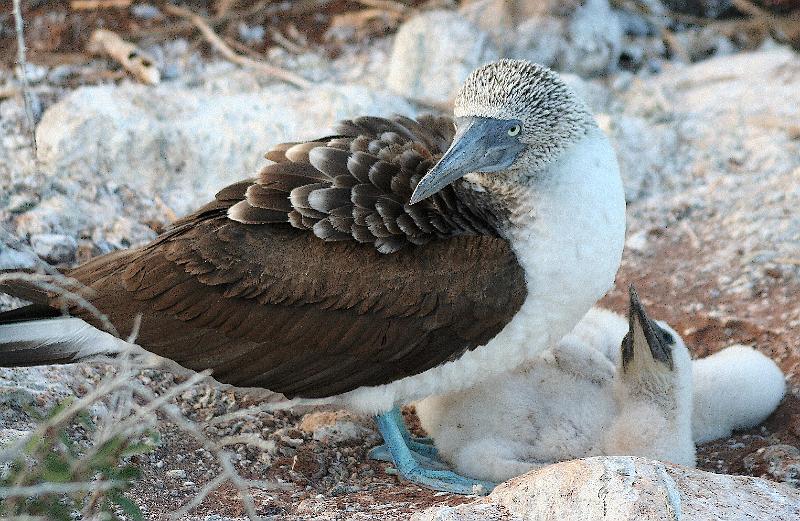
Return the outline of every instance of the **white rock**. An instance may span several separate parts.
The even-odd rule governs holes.
[[[194,89],[163,85],[154,88],[133,84],[79,88],[46,111],[37,129],[42,170],[55,176],[89,179],[100,175],[139,189],[144,193],[157,195],[180,215],[204,203],[219,189],[227,184],[255,174],[257,167],[265,162],[263,155],[272,145],[285,141],[324,136],[337,120],[366,114],[387,115],[394,113],[416,114],[408,103],[394,96],[357,86],[317,86],[309,91],[300,91],[281,85],[258,89],[239,90],[238,85],[228,85],[221,79],[211,87]]]
[[[25,251],[20,251],[14,250],[1,243],[0,244],[0,270],[30,269],[36,266],[37,259],[33,254]]]
[[[35,253],[40,257],[50,263],[70,262],[74,258],[77,248],[77,242],[73,237],[62,234],[51,234],[47,233],[34,235],[30,239],[31,245]]]
[[[611,10],[608,0],[587,0],[582,6],[578,8],[568,22],[567,29],[568,45],[562,49],[559,59],[560,67],[564,70],[587,76],[603,74],[616,69],[621,51],[623,34],[621,24],[615,12]]]
[[[411,517],[411,521],[523,521],[523,518],[512,514],[504,507],[495,503],[487,503],[479,504],[471,503],[452,507],[433,507],[424,511],[416,513]]]
[[[445,103],[452,97],[472,70],[483,64],[496,59],[498,55],[488,35],[456,12],[450,11],[427,11],[414,17],[403,24],[396,33],[387,79],[388,86],[395,92],[407,97],[429,103]]]
[[[793,209],[800,207],[800,125],[800,57],[790,49],[774,46],[761,51],[718,57],[691,65],[671,66],[665,73],[647,78],[626,75],[627,81],[615,82],[616,101],[600,121],[615,141],[628,200],[639,204],[629,206],[631,231],[664,227],[672,240],[687,239],[680,256],[691,263],[690,273],[704,273],[718,284],[717,292],[748,300],[749,313],[769,312],[769,299],[752,299],[768,261],[793,258],[800,249],[800,214]],[[780,267],[795,278],[800,274],[800,268],[788,265]],[[681,274],[677,271],[674,282],[680,294]]]
[[[152,20],[163,16],[161,12],[158,8],[151,4],[143,3],[132,5],[130,9],[132,15],[139,19],[146,20]]]
[[[788,486],[755,477],[721,475],[634,457],[595,457],[564,462],[542,468],[501,484],[486,498],[456,507],[434,507],[413,516],[413,521],[463,521],[479,519],[482,512],[493,512],[496,520],[577,521],[596,519],[612,521],[659,521],[664,520],[701,521],[711,519],[730,520],[751,519],[781,521],[800,519],[800,492]]]
[[[671,120],[655,120],[624,114],[617,114],[607,119],[607,131],[610,135],[618,156],[627,201],[635,201],[653,193],[674,188],[677,183],[677,172],[688,165],[685,156],[680,155],[681,145],[679,136],[674,130]]]
[[[518,26],[506,46],[506,54],[513,58],[526,59],[550,67],[555,66],[563,49],[568,45],[565,39],[565,25],[563,20],[553,16],[541,16],[528,19]]]
[[[628,236],[625,242],[625,248],[630,251],[638,253],[643,253],[647,250],[648,236],[647,230],[640,230]]]
[[[170,479],[180,480],[184,480],[187,476],[186,471],[181,469],[174,469],[166,471],[165,476]]]
[[[623,27],[616,11],[612,10],[608,0],[586,0],[581,6],[579,2],[505,2],[498,0],[472,2],[462,9],[464,16],[479,26],[486,29],[505,56],[530,60],[564,72],[571,72],[584,76],[601,75],[616,69],[621,54],[623,38]]]
[[[1,449],[17,442],[23,438],[29,435],[32,431],[24,430],[20,430],[12,428],[0,428],[0,449]]]

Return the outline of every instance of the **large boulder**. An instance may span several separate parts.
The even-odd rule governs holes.
[[[465,4],[461,11],[465,17],[488,32],[501,50],[502,54],[509,57],[527,59],[566,72],[570,72],[585,76],[601,75],[616,70],[621,53],[623,41],[623,27],[617,12],[612,9],[608,0],[595,0],[555,2],[512,2],[497,0],[480,0]]]
[[[663,74],[646,79],[633,79],[627,82],[621,81],[615,90],[616,103],[600,121],[614,139],[620,161],[629,201],[666,192],[681,193],[694,188],[705,190],[713,184],[719,187],[746,184],[775,187],[773,192],[761,190],[760,194],[790,192],[796,194],[797,159],[800,149],[800,57],[789,49],[779,48],[716,58],[688,66],[678,64]],[[728,190],[716,190],[710,196],[720,198],[727,198]],[[771,78],[768,95],[763,91],[766,78]],[[735,201],[736,205],[749,205],[748,201]]]
[[[44,171],[55,176],[87,180],[100,178],[100,182],[111,179],[118,184],[124,183],[147,194],[157,195],[178,214],[183,214],[206,201],[219,189],[229,183],[254,175],[269,147],[280,142],[317,137],[326,134],[337,120],[366,114],[387,115],[394,113],[415,114],[413,107],[398,97],[359,86],[347,85],[342,86],[320,85],[309,91],[299,91],[283,86],[274,86],[240,92],[220,91],[209,88],[179,88],[164,83],[156,88],[132,84],[79,88],[46,111],[37,129],[40,162]]]
[[[644,521],[679,520],[687,521],[756,519],[760,520],[787,521],[800,519],[800,492],[788,486],[753,477],[722,475],[635,457],[594,457],[559,463],[535,470],[500,485],[485,499],[455,507],[434,507],[413,515],[412,521],[471,521],[475,519],[557,521],[600,519],[611,521]]]
[[[474,69],[481,65],[496,59],[498,55],[488,35],[456,12],[440,10],[424,12],[404,23],[399,29],[395,37],[387,81],[388,86],[395,92],[422,102],[434,104],[446,103]]]

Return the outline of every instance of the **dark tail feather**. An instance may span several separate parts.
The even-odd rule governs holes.
[[[37,304],[32,304],[4,312],[0,312],[0,325],[14,322],[36,320],[59,317],[63,314],[56,309],[49,306]]]
[[[58,311],[38,304],[34,304],[0,314],[0,367],[15,367],[39,365],[72,363],[102,355],[114,355],[129,345],[109,334],[95,328],[78,318],[60,315]]]

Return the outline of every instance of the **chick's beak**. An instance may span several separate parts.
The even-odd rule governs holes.
[[[635,356],[650,356],[654,359],[666,365],[671,369],[673,367],[671,350],[656,333],[654,329],[655,325],[648,316],[633,285],[629,286],[629,332],[623,341],[622,351],[623,357],[623,365],[627,365]],[[649,348],[649,353],[645,350]]]

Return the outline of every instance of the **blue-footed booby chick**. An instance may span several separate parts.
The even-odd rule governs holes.
[[[664,322],[650,320],[632,291],[629,318],[595,307],[556,345],[509,374],[497,376],[469,390],[428,398],[415,405],[423,427],[432,437],[441,457],[462,474],[499,482],[543,465],[574,458],[602,455],[635,455],[695,466],[695,443],[729,435],[733,429],[747,428],[761,422],[778,406],[784,391],[783,374],[773,361],[753,349],[735,345],[707,358],[693,362],[681,337]]]
[[[732,345],[707,357],[693,361],[694,403],[692,424],[696,444],[730,436],[733,430],[749,428],[760,424],[778,407],[784,395],[786,384],[784,374],[773,360],[748,345]]]
[[[455,98],[454,117],[361,117],[341,122],[332,134],[313,141],[279,145],[266,155],[273,161],[255,177],[224,188],[212,202],[180,220],[149,245],[96,258],[65,273],[87,288],[85,296],[125,336],[139,315],[141,319],[137,344],[193,370],[211,370],[215,379],[228,384],[269,389],[299,403],[331,403],[375,416],[386,444],[374,455],[391,458],[402,476],[424,486],[454,492],[488,491],[490,484],[433,468],[431,445],[410,438],[396,407],[417,399],[467,388],[490,376],[508,371],[549,347],[570,330],[613,283],[624,241],[625,203],[615,153],[582,100],[552,70],[521,60],[500,60],[473,71]],[[98,317],[22,280],[4,283],[0,289],[34,302],[32,306],[0,316],[0,365],[75,362],[94,354],[112,352],[115,345],[98,330]],[[73,318],[52,319],[65,306]]]

